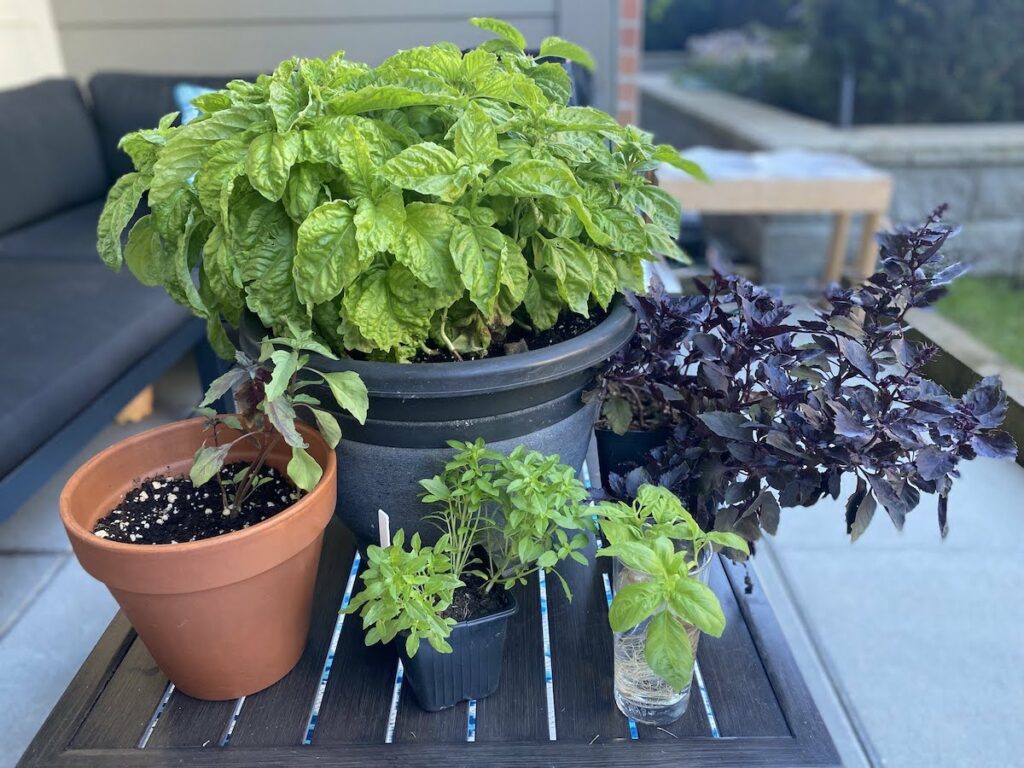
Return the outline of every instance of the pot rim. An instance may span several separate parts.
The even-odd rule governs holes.
[[[345,359],[336,361],[315,354],[317,368],[328,371],[354,371],[359,373],[371,396],[397,398],[447,398],[489,394],[544,384],[596,366],[609,359],[632,337],[636,324],[635,314],[619,295],[610,304],[607,316],[593,328],[570,339],[538,349],[511,355],[458,362],[402,363]],[[258,343],[266,330],[255,315],[246,312],[238,325],[243,340]]]
[[[157,439],[168,432],[201,422],[206,417],[195,417],[176,421],[147,430],[119,441],[97,453],[78,468],[64,485],[59,498],[59,514],[67,532],[85,546],[98,550],[121,555],[130,553],[134,556],[151,558],[166,557],[168,553],[200,553],[219,547],[228,546],[265,535],[276,527],[287,524],[289,520],[302,513],[311,505],[313,499],[325,493],[331,476],[336,475],[337,456],[318,431],[299,421],[296,426],[306,441],[316,440],[322,443],[327,457],[327,466],[322,466],[323,475],[315,488],[272,517],[243,529],[195,541],[172,544],[142,544],[113,541],[96,536],[69,513],[70,499],[84,479],[100,464],[110,459],[110,454],[125,447]]]
[[[517,613],[519,609],[519,605],[515,597],[510,591],[506,590],[506,593],[511,603],[507,608],[478,617],[458,622],[452,629],[452,635],[461,628],[471,628],[497,620],[509,618]]]

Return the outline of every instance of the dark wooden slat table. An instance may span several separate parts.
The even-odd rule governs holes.
[[[606,561],[585,568],[572,562],[563,572],[575,596],[568,602],[555,578],[542,587],[536,579],[516,591],[521,611],[509,627],[501,689],[493,697],[432,714],[421,711],[401,681],[397,657],[389,648],[365,647],[358,617],[337,618],[347,593],[361,586],[355,575],[361,565],[351,535],[335,520],[327,529],[307,650],[294,671],[273,687],[239,701],[210,703],[193,700],[172,688],[122,615],[115,618],[22,758],[21,766],[289,766],[478,766],[482,765],[649,766],[839,766],[836,752],[758,583],[749,595],[744,592],[745,569],[724,560],[715,563],[711,582],[729,621],[722,639],[703,637],[698,652],[699,677],[686,715],[671,727],[659,728],[633,724],[616,710],[613,697],[612,636],[607,626]]]

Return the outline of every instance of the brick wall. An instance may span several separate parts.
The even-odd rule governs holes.
[[[639,115],[639,99],[637,79],[643,47],[644,0],[619,0],[618,5],[617,97],[616,115],[620,123],[637,123]]]

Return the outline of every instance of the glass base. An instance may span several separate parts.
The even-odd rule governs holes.
[[[655,700],[626,698],[616,689],[615,698],[617,706],[624,715],[639,723],[658,726],[668,725],[680,719],[685,713],[689,704],[692,685],[686,687],[682,692],[667,702],[662,696]]]

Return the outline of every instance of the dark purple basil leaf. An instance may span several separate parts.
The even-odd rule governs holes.
[[[743,442],[752,442],[752,434],[749,428],[754,424],[741,414],[722,411],[713,411],[699,414],[698,418],[713,432],[722,437]]]
[[[925,401],[939,404],[945,406],[950,407],[954,405],[954,399],[950,396],[949,392],[940,385],[929,379],[918,379],[915,385],[907,388],[905,392],[906,399]]]
[[[731,505],[746,501],[757,495],[760,486],[760,482],[756,477],[752,477],[742,482],[734,482],[727,487],[724,494],[724,502]]]
[[[842,472],[834,469],[829,471],[826,476],[825,487],[827,494],[834,499],[838,499],[841,489]]]
[[[690,340],[690,344],[702,354],[705,358],[714,358],[720,354],[722,347],[722,341],[717,337],[707,333],[698,333]]]
[[[828,421],[820,410],[813,405],[806,403],[798,403],[797,409],[801,415],[812,428],[819,429]]]
[[[850,317],[841,315],[837,315],[829,318],[828,322],[831,327],[843,334],[854,339],[860,339],[864,338],[864,329],[862,325]]]
[[[842,355],[851,365],[869,380],[873,380],[877,374],[877,366],[871,358],[863,344],[855,340],[841,336],[838,339],[839,348]]]
[[[754,460],[755,452],[753,445],[745,443],[731,441],[727,443],[726,448],[729,455],[741,464],[748,464]]]
[[[855,440],[867,440],[873,435],[872,431],[864,425],[860,416],[854,414],[842,404],[836,401],[829,401],[829,405],[835,413],[834,422],[836,433]]]
[[[858,477],[857,487],[846,503],[846,513],[847,533],[851,538],[851,542],[855,541],[862,535],[869,525],[876,509],[877,503],[873,495],[868,489],[863,478]]]
[[[975,417],[981,427],[988,428],[998,427],[1003,421],[1008,407],[1007,398],[998,376],[987,376],[972,387],[963,397],[961,402]]]
[[[920,498],[920,494],[916,489],[902,478],[891,481],[881,475],[868,475],[868,480],[877,499],[884,507],[898,530],[902,530],[907,513],[918,505]]]
[[[914,416],[919,419],[925,421],[936,421],[937,419],[931,417],[945,417],[950,415],[950,406],[943,405],[932,401],[914,400],[910,400],[908,404],[914,409]]]
[[[698,369],[700,378],[713,390],[722,394],[726,394],[731,390],[732,379],[717,366],[706,362],[700,362]]]
[[[797,480],[791,480],[784,485],[779,494],[778,501],[780,505],[787,507],[799,506],[802,496],[801,483]]]
[[[938,286],[947,284],[969,271],[970,267],[965,264],[957,262],[949,265],[945,267],[931,277],[932,284]]]
[[[929,306],[933,304],[941,298],[948,292],[946,287],[936,287],[928,290],[917,296],[910,302],[912,307],[920,308]]]
[[[265,412],[274,428],[284,439],[290,445],[294,447],[305,448],[306,444],[295,425],[296,413],[290,401],[283,397],[263,401],[263,407]]]
[[[946,493],[940,493],[938,497],[938,521],[941,538],[945,539],[948,534],[948,492]]]
[[[885,430],[903,449],[912,450],[919,448],[923,445],[920,435],[918,431],[919,427],[916,422],[905,419],[890,423]]]
[[[955,467],[955,461],[953,457],[936,446],[927,446],[916,453],[915,465],[920,476],[927,481],[934,481],[952,472]]]
[[[1015,459],[1017,455],[1017,447],[1015,441],[1007,432],[1000,430],[991,430],[976,434],[971,439],[970,443],[977,455],[997,459]]]
[[[774,494],[766,490],[759,495],[758,500],[758,518],[761,528],[770,535],[774,535],[777,533],[781,512],[779,503]]]
[[[780,431],[770,431],[765,438],[765,442],[777,449],[796,456],[804,456],[805,454],[800,449],[786,434]]]

